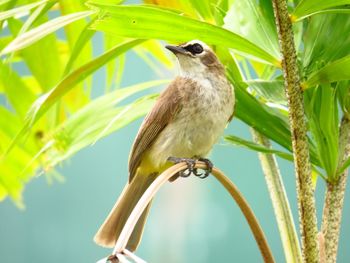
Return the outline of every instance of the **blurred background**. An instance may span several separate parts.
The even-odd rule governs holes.
[[[99,141],[94,145],[80,152],[57,170],[64,176],[63,182],[49,180],[45,175],[38,177],[28,184],[24,193],[25,209],[21,211],[8,199],[0,204],[0,262],[49,262],[53,263],[70,262],[94,262],[110,254],[112,250],[96,246],[92,239],[99,226],[104,220],[127,181],[127,164],[129,151],[142,119]],[[193,177],[166,184],[157,196],[152,208],[141,245],[136,254],[149,262],[263,262],[252,234],[239,209],[220,185],[211,176],[204,180]],[[276,223],[263,174],[256,153],[240,148],[234,148],[221,141],[213,149],[209,158],[233,180],[250,203],[264,230],[277,262],[285,261]],[[129,51],[122,86],[126,86],[159,78],[142,59]],[[294,215],[294,220],[298,221],[296,203],[294,169],[290,163],[279,159],[282,173]],[[339,262],[348,262],[350,255],[347,245],[350,241],[350,204],[346,199],[339,251]],[[227,129],[225,134],[235,134],[241,137],[249,138],[250,134],[247,126],[235,118]],[[322,213],[324,182],[319,179],[316,192],[318,215]],[[94,75],[93,88],[96,96],[100,95],[99,89],[104,87],[103,70]],[[93,40],[98,52],[102,36],[98,34]],[[174,78],[178,70],[175,66],[173,72],[167,77]]]
[[[112,250],[96,246],[92,240],[95,233],[109,212],[128,179],[127,165],[130,148],[142,120],[139,119],[121,130],[82,150],[57,170],[62,176],[55,177],[42,175],[32,180],[26,187],[24,194],[25,209],[21,210],[8,198],[0,204],[0,262],[49,262],[53,263],[72,262],[94,262],[110,254]],[[262,262],[262,258],[250,230],[239,209],[220,185],[211,176],[204,180],[190,177],[166,184],[158,194],[152,207],[141,245],[136,254],[148,262],[188,263],[223,262]],[[247,150],[230,146],[221,140],[214,148],[209,158],[235,182],[252,207],[266,235],[277,263],[285,261],[281,243],[268,192],[257,154]],[[167,70],[156,73],[138,56],[131,51],[127,53],[126,64],[121,86],[123,87],[149,80],[156,80],[162,78],[174,78],[178,70],[176,65],[171,73]],[[350,241],[350,206],[347,193],[344,208],[338,258],[340,263],[350,262],[350,252],[347,248]],[[279,159],[281,171],[294,216],[294,221],[298,221],[296,202],[294,169],[291,163]],[[250,138],[249,127],[234,118],[225,133],[234,134],[243,138]],[[104,68],[95,74],[93,80],[93,96],[97,97],[103,94],[105,85]],[[323,195],[325,188],[323,180],[318,180],[316,191],[317,206],[319,221],[322,213]],[[93,39],[94,54],[102,53],[102,33],[97,33]],[[21,74],[27,70],[23,65],[15,65],[15,70]],[[0,94],[0,104],[7,105],[5,98]]]

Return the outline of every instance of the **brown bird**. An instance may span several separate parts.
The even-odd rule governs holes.
[[[202,159],[208,154],[223,132],[233,115],[234,105],[234,94],[233,89],[226,77],[224,68],[212,50],[201,41],[195,40],[176,46],[165,46],[176,55],[181,69],[180,75],[174,79],[162,93],[151,110],[142,123],[135,140],[129,158],[129,180],[123,191],[109,215],[96,234],[94,239],[97,244],[108,247],[113,247],[125,224],[131,212],[144,192],[159,174],[172,165],[172,162],[185,161],[189,164],[189,173],[193,172],[198,175],[194,169],[192,159]],[[139,244],[150,205],[148,205],[138,222],[128,242],[127,249],[134,252]],[[209,172],[211,163],[207,161]],[[190,174],[180,174],[185,177]],[[208,175],[208,170],[204,176]]]

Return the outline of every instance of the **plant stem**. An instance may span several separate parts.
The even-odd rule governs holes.
[[[341,173],[335,182],[327,181],[327,187],[325,197],[325,203],[323,213],[323,218],[321,230],[325,240],[325,255],[327,263],[335,263],[337,258],[337,254],[338,244],[341,222],[343,205],[347,179],[348,175],[348,168],[345,171]],[[350,155],[350,120],[344,116],[341,122],[339,134],[339,148],[340,158],[342,158],[339,163],[338,167],[342,167],[342,166],[345,161]]]
[[[219,170],[213,170],[212,173],[215,178],[222,184],[234,199],[241,210],[247,221],[257,243],[265,263],[273,263],[275,262],[271,251],[268,245],[266,238],[260,225],[248,203],[233,182]]]
[[[291,21],[288,13],[286,0],[272,0],[276,24],[279,38],[279,42],[283,60],[282,64],[289,109],[289,117],[291,129],[294,160],[296,175],[296,179],[299,213],[299,217],[302,241],[303,256],[305,261],[309,263],[319,261],[319,249],[317,233],[317,225],[316,212],[313,187],[311,177],[311,168],[307,135],[307,129],[303,104],[303,93],[300,84],[300,78],[297,64],[295,46]]]
[[[302,258],[298,238],[294,222],[289,203],[282,179],[275,156],[273,154],[259,153],[259,157],[272,202],[284,250],[286,261],[288,263],[302,263]],[[271,147],[269,140],[257,131],[251,128],[252,135],[255,142],[269,148]]]
[[[134,228],[139,218],[148,204],[159,190],[161,186],[165,183],[172,177],[179,172],[187,169],[187,165],[184,163],[179,163],[169,168],[157,177],[153,183],[149,186],[136,205],[129,217],[117,241],[113,251],[113,255],[119,255],[124,253],[126,246]],[[237,203],[245,217],[255,238],[265,263],[274,263],[273,255],[269,247],[265,236],[252,210],[247,202],[238,189],[229,178],[224,175],[219,169],[213,167],[212,173],[215,178],[223,185]],[[207,165],[203,162],[196,162],[195,168],[205,169]]]

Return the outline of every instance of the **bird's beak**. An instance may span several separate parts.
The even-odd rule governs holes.
[[[179,46],[167,45],[166,44],[166,48],[175,54],[175,55],[179,53],[182,54],[187,54],[187,50]]]

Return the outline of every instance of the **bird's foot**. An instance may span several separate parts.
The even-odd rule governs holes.
[[[115,255],[111,255],[107,258],[107,262],[110,263],[118,263],[119,261],[118,257]]]
[[[213,163],[208,159],[204,158],[200,158],[196,159],[192,158],[182,158],[174,157],[170,157],[169,156],[168,161],[172,162],[176,164],[178,163],[185,162],[187,165],[187,170],[180,172],[179,175],[181,177],[187,177],[191,175],[192,172],[195,176],[196,176],[202,179],[206,178],[211,172],[213,167]],[[196,161],[200,161],[204,162],[207,166],[204,173],[198,172],[198,168],[194,168]]]
[[[186,158],[173,157],[169,157],[168,160],[169,161],[175,164],[182,163],[180,162],[185,162],[187,165],[187,170],[179,172],[179,176],[182,177],[188,177],[192,174],[190,173],[194,173],[195,169],[194,167],[196,162],[196,159]]]
[[[201,161],[205,163],[207,167],[206,168],[205,170],[204,168],[204,173],[200,172],[199,173],[196,167],[193,172],[195,176],[199,177],[199,178],[203,179],[209,176],[210,172],[211,173],[214,166],[212,162],[209,159],[205,158],[198,158],[198,161]]]

